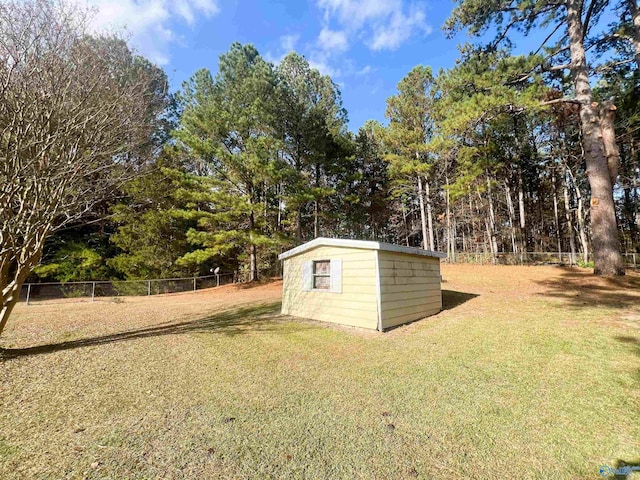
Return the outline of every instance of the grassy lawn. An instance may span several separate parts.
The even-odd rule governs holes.
[[[123,302],[57,303],[18,307],[0,342],[5,349],[0,364],[0,478],[87,478],[91,479],[222,478],[400,479],[405,478],[599,478],[599,465],[640,465],[640,275],[630,275],[618,281],[592,278],[585,271],[546,267],[491,267],[443,266],[445,310],[440,314],[384,334],[279,317],[279,283],[243,289],[233,287],[165,297],[127,299]]]

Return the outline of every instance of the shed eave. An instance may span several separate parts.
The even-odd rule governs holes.
[[[300,254],[317,247],[326,246],[386,251],[398,253],[439,258],[447,258],[445,253],[398,245],[379,242],[358,240],[328,238],[320,237],[285,252],[278,256],[278,260],[284,260]]]

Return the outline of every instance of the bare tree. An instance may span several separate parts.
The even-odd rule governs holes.
[[[151,79],[148,73],[148,65],[130,52],[123,40],[116,36],[98,37],[89,35],[87,27],[91,12],[60,0],[0,0],[0,287],[2,294],[0,334],[18,300],[21,286],[41,258],[45,239],[55,231],[79,219],[98,202],[129,178],[133,167],[130,153],[149,140],[151,129],[149,114]]]

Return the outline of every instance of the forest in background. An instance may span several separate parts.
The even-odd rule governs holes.
[[[305,58],[291,51],[277,66],[265,61],[253,46],[234,44],[220,59],[218,73],[200,70],[174,95],[169,93],[166,74],[156,66],[145,67],[153,74],[153,129],[145,145],[134,152],[137,174],[82,216],[47,238],[42,263],[34,272],[38,279],[58,281],[161,278],[207,274],[215,267],[252,279],[279,274],[278,253],[318,236],[376,240],[447,252],[450,261],[464,260],[469,253],[493,259],[504,253],[536,251],[572,252],[586,264],[594,257],[593,213],[601,206],[593,202],[585,140],[585,105],[595,110],[606,138],[606,120],[612,120],[619,163],[612,184],[617,231],[613,232],[623,252],[640,252],[640,202],[639,117],[640,18],[633,2],[516,2],[516,13],[481,2],[460,2],[446,27],[452,32],[465,28],[476,34],[498,24],[496,40],[488,44],[460,46],[460,58],[452,69],[434,72],[427,66],[417,66],[400,81],[397,93],[387,100],[387,126],[370,120],[356,132],[349,131],[339,88],[332,79],[311,68]],[[581,44],[590,61],[583,66],[592,88],[588,102],[577,100],[575,46],[572,42],[572,5],[579,10]],[[544,28],[552,32],[543,45],[531,55],[512,56],[509,41],[510,29]],[[615,8],[621,21],[611,25],[598,25],[598,17],[605,8]]]

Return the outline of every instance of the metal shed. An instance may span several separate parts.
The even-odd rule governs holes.
[[[283,253],[278,258],[284,261],[282,310],[283,314],[382,331],[391,327],[423,318],[441,311],[442,307],[440,261],[446,254],[415,248],[377,242],[343,239],[318,238]]]

